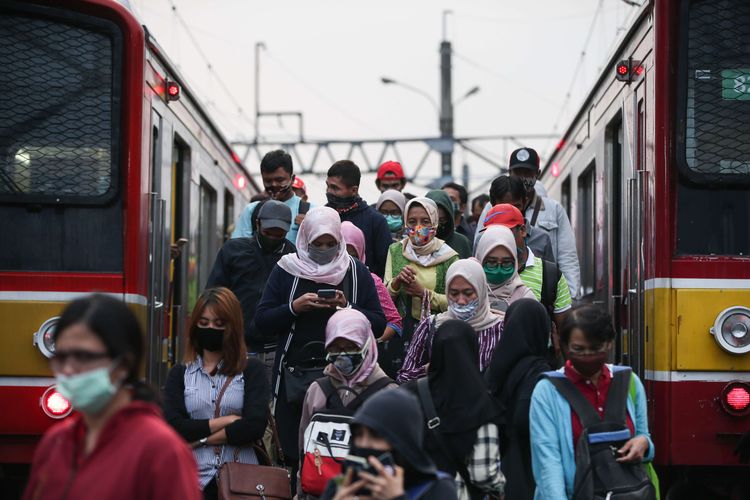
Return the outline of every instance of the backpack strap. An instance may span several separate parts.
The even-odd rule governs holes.
[[[542,202],[541,197],[537,194],[536,193],[535,198],[536,198],[534,208],[530,222],[530,226],[535,226],[541,206]]]
[[[611,384],[609,389],[605,406],[604,421],[615,422],[624,426],[626,425],[627,400],[629,393],[629,387],[631,379],[632,370],[628,366],[613,372]]]
[[[394,382],[390,377],[384,376],[375,381],[345,407],[352,410],[357,410],[367,399],[377,392],[383,389]]]
[[[560,268],[556,263],[545,260],[542,259],[542,285],[540,302],[543,304],[551,318],[553,317],[555,304],[557,297],[557,287],[560,277]]]
[[[582,425],[584,429],[601,421],[600,417],[592,405],[564,374],[557,372],[548,372],[543,375],[548,379],[562,396],[566,399],[581,421]]]
[[[302,214],[303,215],[307,213],[311,207],[311,203],[304,201],[301,200],[299,204],[298,210],[298,214]]]
[[[343,292],[350,305],[357,303],[358,285],[357,274],[355,262],[353,257],[349,256],[350,262],[348,276],[345,276],[343,283]]]
[[[427,421],[427,426],[442,452],[453,464],[464,483],[472,498],[473,498],[472,492],[477,489],[472,481],[466,464],[461,462],[449,449],[442,434],[438,428],[441,423],[436,411],[430,392],[427,377],[421,377],[417,382],[418,395]]]
[[[338,393],[331,380],[328,376],[319,378],[315,381],[320,387],[326,398],[326,409],[340,409],[345,407]]]

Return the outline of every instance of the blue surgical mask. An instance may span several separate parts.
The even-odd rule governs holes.
[[[385,218],[387,222],[390,231],[395,232],[399,230],[403,227],[403,219],[401,216],[393,215],[386,215]]]
[[[466,304],[462,305],[455,302],[449,301],[448,308],[452,315],[457,319],[464,321],[468,321],[475,316],[479,305],[479,299],[474,299]]]
[[[110,373],[115,364],[69,376],[59,374],[56,376],[57,388],[61,395],[67,399],[76,410],[86,414],[96,414],[102,411],[112,399],[117,390],[110,378]]]

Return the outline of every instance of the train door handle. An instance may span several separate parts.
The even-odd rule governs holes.
[[[154,301],[154,308],[155,310],[160,309],[164,306],[164,302],[156,301]]]

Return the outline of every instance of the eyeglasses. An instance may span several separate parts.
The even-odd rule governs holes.
[[[496,269],[499,267],[505,269],[511,269],[515,267],[515,261],[511,258],[505,258],[499,261],[495,260],[489,260],[484,262],[484,266],[490,269]]]
[[[89,367],[93,365],[98,361],[112,357],[106,352],[97,352],[82,350],[73,350],[69,351],[57,351],[50,360],[50,368],[55,372],[61,371],[69,361],[73,368],[78,369]]]
[[[397,209],[391,210],[386,210],[380,209],[380,213],[385,216],[395,216],[399,217],[403,216],[401,211]]]

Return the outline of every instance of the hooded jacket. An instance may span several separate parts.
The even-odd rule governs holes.
[[[445,228],[439,227],[437,237],[443,240],[458,253],[460,259],[470,258],[472,254],[470,241],[463,235],[455,231],[455,216],[452,202],[447,193],[441,190],[431,190],[425,196],[435,202],[439,208],[443,209],[449,214],[449,219]]]
[[[382,215],[360,198],[356,207],[348,211],[339,213],[342,222],[349,221],[357,227],[364,233],[366,245],[366,256],[363,260],[371,271],[382,279],[384,275],[386,261],[388,253],[388,249],[392,241],[391,234],[384,216]]]
[[[85,422],[80,414],[76,414],[52,427],[44,436],[36,450],[29,479],[23,499],[62,499],[105,498],[115,500],[144,499],[180,499],[197,500],[201,498],[195,461],[187,445],[163,419],[157,406],[143,401],[133,401],[110,417],[101,430],[94,448],[87,456],[83,454],[86,430]]]
[[[453,478],[438,472],[434,464],[424,450],[424,419],[420,404],[416,396],[403,389],[383,390],[368,399],[353,416],[352,427],[362,425],[372,430],[388,442],[397,456],[401,457],[405,463],[404,486],[406,493],[395,500],[453,500],[457,499],[455,483]],[[333,479],[322,496],[321,500],[333,498],[338,487]]]

